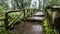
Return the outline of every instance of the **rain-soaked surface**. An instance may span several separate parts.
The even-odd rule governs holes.
[[[44,26],[43,28],[42,23],[34,21],[33,22],[29,21],[24,21],[26,22],[23,22],[20,24],[15,27],[17,28],[13,28],[15,29],[11,31],[15,32],[18,32],[20,34],[44,34]],[[42,12],[36,12],[34,16],[35,17],[31,17],[28,19],[32,18],[30,19],[35,19],[35,20],[39,19],[39,21],[43,19],[43,17],[39,17],[39,15],[43,15]],[[33,16],[33,15],[32,14],[32,16]],[[36,16],[37,16],[37,17],[36,18]]]
[[[45,14],[41,11],[39,11],[34,14],[35,15],[43,15]]]
[[[44,34],[44,27],[40,24],[36,24],[39,22],[22,22],[21,24],[17,25],[15,29],[11,31],[16,32],[18,32],[20,34]]]
[[[41,17],[45,14],[41,11],[39,11],[37,12],[30,17],[26,18],[28,19],[37,20],[43,20],[44,18],[45,17]]]
[[[33,16],[35,17],[30,17],[29,19],[39,20],[43,20],[43,17],[39,17]]]

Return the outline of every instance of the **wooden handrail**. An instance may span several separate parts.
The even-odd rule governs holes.
[[[7,30],[9,26],[8,25],[9,23],[8,18],[8,14],[14,12],[19,12],[23,11],[24,15],[25,18],[25,9],[21,9],[19,10],[8,10],[5,15],[5,19],[0,19],[0,20],[4,20],[5,24],[4,22],[4,26],[6,27]],[[37,9],[26,9],[29,10],[39,10]],[[11,26],[13,23],[10,25]],[[27,12],[28,12],[28,11],[27,10]]]
[[[8,13],[7,11],[5,15],[5,20],[4,21],[5,23],[4,24],[6,29],[10,28],[9,27],[8,25],[9,23],[8,18],[8,14],[14,12],[20,12],[24,10],[25,9],[19,9],[21,10],[16,10],[12,11],[12,9],[10,12],[10,9]]]

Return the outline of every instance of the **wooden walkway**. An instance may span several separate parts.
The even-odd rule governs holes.
[[[31,21],[35,20],[33,21],[42,21],[44,17],[44,13],[41,11],[39,11],[37,12],[30,17],[27,18],[27,20]]]
[[[23,22],[15,27],[15,28],[11,31],[16,32],[19,34],[45,34],[44,29],[44,28],[40,22],[37,22],[33,21],[35,22],[30,21],[26,21],[24,22]],[[44,16],[43,12],[38,12],[34,14],[33,15],[32,17],[28,17],[27,19],[32,20],[43,20],[43,14]]]

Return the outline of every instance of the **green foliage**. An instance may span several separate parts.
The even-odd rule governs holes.
[[[0,7],[0,18],[5,18],[5,15],[3,15],[7,12],[6,11],[5,5],[1,6]]]
[[[1,5],[3,6],[0,6],[0,19],[4,19],[5,17],[6,10],[5,5]],[[0,21],[0,26],[3,26],[4,25],[4,21]]]
[[[57,29],[52,29],[52,27],[50,25],[49,19],[46,14],[43,21],[43,25],[45,28],[45,33],[48,34],[57,34],[59,33],[55,30]],[[49,14],[50,15],[51,15],[51,11],[47,13]]]
[[[0,27],[0,34],[16,34],[12,32],[10,30],[6,30],[4,27]]]
[[[11,30],[6,30],[5,27],[1,27],[4,26],[4,21],[0,21],[0,34],[13,34],[9,31]],[[5,5],[1,6],[0,7],[0,19],[4,19],[5,17],[6,10]]]
[[[48,34],[57,34],[57,32],[54,28],[53,30],[49,25],[49,23],[48,19],[45,19],[43,23],[45,24],[43,24],[45,28],[45,33]]]
[[[55,4],[60,5],[60,0],[46,0],[45,5],[45,7],[51,5]]]

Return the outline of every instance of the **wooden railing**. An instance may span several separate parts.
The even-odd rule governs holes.
[[[4,22],[4,26],[7,30],[8,29],[12,26],[12,24],[16,23],[16,21],[19,17],[20,15],[21,17],[21,14],[24,14],[23,18],[24,16],[23,20],[29,16],[30,16],[38,10],[36,9],[22,9],[18,10],[13,10],[15,11],[11,10],[10,12],[10,9],[7,13],[6,11],[5,18],[6,19],[0,19],[1,20],[5,21]],[[23,12],[16,17],[16,18],[12,20],[12,21],[10,25],[9,24],[8,18],[9,20],[8,15],[9,13],[13,13],[14,12]],[[29,15],[29,13],[30,13],[30,14]]]

